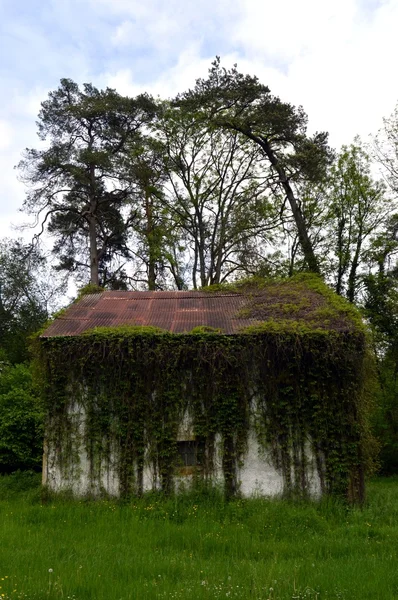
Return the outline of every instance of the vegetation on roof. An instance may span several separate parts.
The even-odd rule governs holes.
[[[240,319],[255,319],[259,321],[258,325],[249,326],[243,330],[247,333],[265,331],[275,332],[281,330],[303,333],[310,330],[364,330],[364,324],[358,309],[344,298],[338,295],[317,275],[310,273],[302,273],[289,278],[283,278],[265,279],[257,277],[230,283],[209,286],[201,290],[215,295],[229,293],[246,296],[248,302],[235,316]]]
[[[304,273],[288,279],[271,279],[255,278],[247,279],[230,284],[211,286],[202,290],[216,297],[233,294],[242,297],[244,301],[243,306],[231,317],[241,322],[240,334],[289,332],[301,335],[312,332],[324,332],[365,331],[365,326],[358,309],[343,298],[337,295],[316,275]],[[108,327],[95,327],[85,331],[84,336],[94,331],[99,335],[119,335],[124,332],[137,335],[151,333],[165,334],[166,330],[150,324],[144,326],[134,325],[124,325],[122,322],[116,326]],[[223,333],[222,328],[201,324],[184,333]],[[82,289],[77,300],[87,294],[96,293],[104,288],[89,285]]]
[[[97,294],[101,293],[105,291],[105,288],[101,286],[91,283],[89,283],[79,289],[78,292],[75,302],[77,302],[86,295]]]

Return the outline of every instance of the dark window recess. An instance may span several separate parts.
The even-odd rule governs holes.
[[[181,441],[177,442],[177,446],[179,461],[180,466],[197,466],[201,464],[201,460],[203,455],[204,447],[204,441],[191,440],[189,441]]]

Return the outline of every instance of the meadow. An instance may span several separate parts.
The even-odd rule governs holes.
[[[82,600],[211,599],[216,598],[272,600],[398,600],[398,478],[376,479],[369,484],[366,504],[362,509],[331,499],[314,502],[257,499],[225,501],[219,492],[193,492],[167,499],[154,495],[121,503],[106,499],[95,501],[79,501],[64,497],[42,497],[37,475],[26,473],[0,477],[0,597],[4,600],[38,600],[45,599]]]

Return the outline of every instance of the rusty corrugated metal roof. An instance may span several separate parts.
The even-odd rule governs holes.
[[[198,326],[207,326],[221,329],[223,333],[232,334],[247,325],[258,322],[258,319],[240,319],[238,313],[247,302],[243,296],[231,293],[214,294],[197,291],[153,292],[137,292],[107,291],[102,293],[84,296],[78,303],[72,305],[45,330],[41,337],[68,336],[77,335],[95,327],[105,327],[125,325],[153,326],[175,333],[185,333]]]
[[[112,327],[124,325],[139,326],[154,326],[173,333],[186,333],[199,326],[207,326],[220,329],[225,334],[236,334],[243,328],[266,321],[295,325],[303,325],[308,329],[331,329],[339,331],[352,331],[355,327],[353,320],[349,318],[346,306],[337,307],[332,305],[326,294],[311,288],[305,282],[285,280],[271,282],[258,287],[253,286],[239,291],[208,292],[198,291],[149,291],[141,292],[109,291],[84,296],[81,300],[73,304],[45,330],[41,337],[74,336],[96,327]]]

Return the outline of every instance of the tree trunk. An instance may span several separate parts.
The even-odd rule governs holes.
[[[146,189],[145,194],[145,205],[147,224],[147,232],[146,230],[148,249],[148,263],[147,267],[148,279],[148,289],[152,291],[156,290],[156,252],[154,236],[153,216],[152,209],[151,198],[150,194]]]
[[[97,204],[95,196],[96,183],[95,178],[95,165],[90,165],[90,204],[88,221],[89,219],[89,233],[90,255],[90,284],[99,286],[99,268],[98,261],[97,238],[97,227],[95,213],[96,215]]]
[[[300,245],[307,263],[309,270],[320,275],[320,270],[317,259],[313,250],[312,244],[309,238],[306,224],[299,205],[296,199],[288,177],[278,158],[267,139],[253,134],[250,130],[233,126],[229,126],[229,128],[238,131],[259,145],[279,176],[279,181],[283,188],[287,199],[290,205],[297,229]]]
[[[92,210],[90,210],[89,223],[89,231],[90,253],[90,283],[94,285],[99,285],[99,277],[98,260],[97,243],[96,220]]]
[[[298,204],[288,178],[278,159],[267,140],[258,140],[258,142],[263,149],[272,166],[278,174],[280,182],[284,190],[292,211],[293,217],[295,221],[297,229],[299,241],[306,261],[310,271],[320,274],[318,262],[313,250],[312,244],[309,238],[307,228],[300,208]]]
[[[346,270],[346,253],[343,247],[343,235],[345,223],[345,219],[340,219],[338,222],[337,248],[338,265],[336,286],[335,290],[338,295],[342,295],[343,283],[343,277]]]
[[[200,214],[199,219],[198,229],[199,237],[198,245],[199,263],[200,273],[201,287],[204,287],[208,285],[208,280],[206,270],[205,247],[205,234]]]
[[[355,292],[357,276],[357,272],[359,264],[359,260],[362,244],[362,229],[361,227],[358,233],[358,238],[356,247],[354,255],[352,262],[348,280],[347,295],[349,302],[354,303],[355,297]]]

